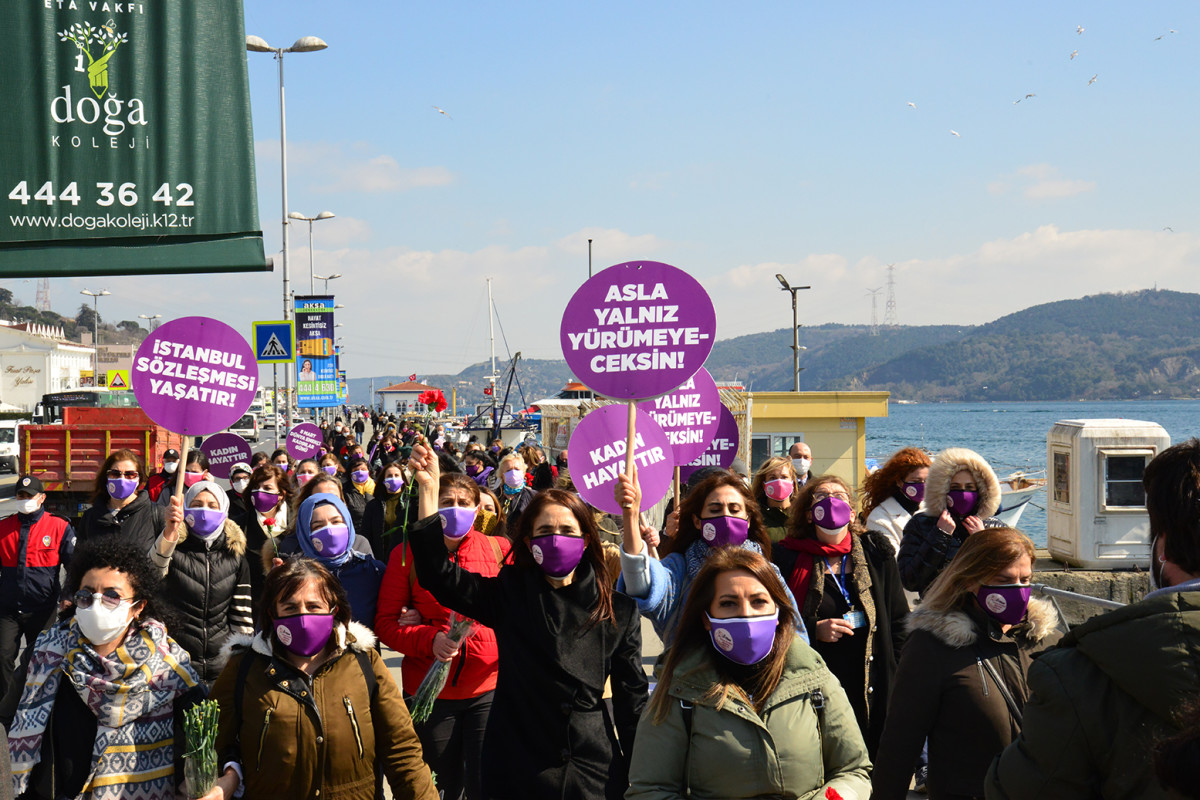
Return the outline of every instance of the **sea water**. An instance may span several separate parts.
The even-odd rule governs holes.
[[[1001,479],[1014,471],[1039,472],[1046,469],[1046,436],[1057,421],[1071,419],[1126,419],[1156,422],[1166,430],[1174,444],[1200,434],[1200,401],[1165,401],[1148,401],[966,403],[889,405],[888,418],[868,418],[866,422],[866,456],[883,462],[898,449],[912,445],[934,453],[948,447],[961,446],[974,450],[990,463]],[[1020,518],[1019,527],[1031,537],[1037,546],[1044,547],[1047,541],[1044,491],[1035,494]]]

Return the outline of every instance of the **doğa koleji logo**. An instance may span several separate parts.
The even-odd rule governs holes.
[[[75,23],[65,30],[59,32],[60,41],[71,42],[78,50],[76,71],[86,71],[90,88],[98,100],[102,100],[108,91],[109,63],[121,45],[128,42],[128,34],[115,31],[115,22],[110,18],[104,25],[94,26],[89,22]],[[86,68],[83,62],[85,56],[87,60]]]

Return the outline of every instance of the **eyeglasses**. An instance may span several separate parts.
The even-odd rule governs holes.
[[[827,491],[818,491],[813,493],[813,501],[818,502],[830,497],[835,497],[845,502],[849,503],[850,499],[849,495],[843,491],[825,492]]]
[[[124,603],[133,601],[133,598],[122,598],[115,589],[105,589],[102,593],[91,593],[82,589],[74,594],[73,599],[76,608],[89,609],[97,598],[107,609],[117,609]]]
[[[111,479],[119,479],[123,477],[130,480],[136,480],[140,479],[139,473],[135,470],[127,471],[123,472],[116,469],[109,469],[106,476]]]

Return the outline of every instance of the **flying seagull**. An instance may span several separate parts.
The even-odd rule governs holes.
[[[1069,55],[1069,59],[1072,60],[1077,56],[1078,52],[1077,48]]]
[[[443,115],[452,120],[452,117],[445,110],[435,105],[431,107],[439,113]]]
[[[1077,35],[1082,35],[1082,33],[1086,30],[1081,26],[1077,26]]]
[[[913,102],[907,102],[906,105],[914,109],[917,109],[917,105]]]
[[[950,133],[954,136],[960,138],[961,138],[961,134],[960,134],[956,131],[952,129],[951,128]]]
[[[1170,232],[1174,233],[1173,228],[1169,226],[1166,226],[1161,229],[1164,231]]]
[[[1177,33],[1177,31],[1173,29],[1170,29],[1167,34],[1160,35],[1155,37],[1154,41],[1158,41],[1163,39],[1166,35]]]
[[[1095,74],[1089,79],[1088,84],[1089,86],[1095,83],[1098,77],[1098,74]]]
[[[1022,100],[1026,100],[1037,96],[1033,93],[1027,93],[1024,97],[1012,102],[1015,104],[1019,104]]]

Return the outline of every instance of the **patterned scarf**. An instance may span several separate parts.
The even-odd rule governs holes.
[[[199,683],[186,652],[168,636],[165,627],[157,620],[146,620],[129,631],[123,644],[110,656],[100,657],[83,637],[74,619],[58,623],[38,637],[16,717],[8,734],[14,793],[18,797],[28,789],[33,769],[41,760],[43,736],[62,677],[66,676],[79,696],[97,718],[98,729],[93,748],[93,768],[80,795],[95,800],[172,800],[175,795],[174,732],[174,700]]]

